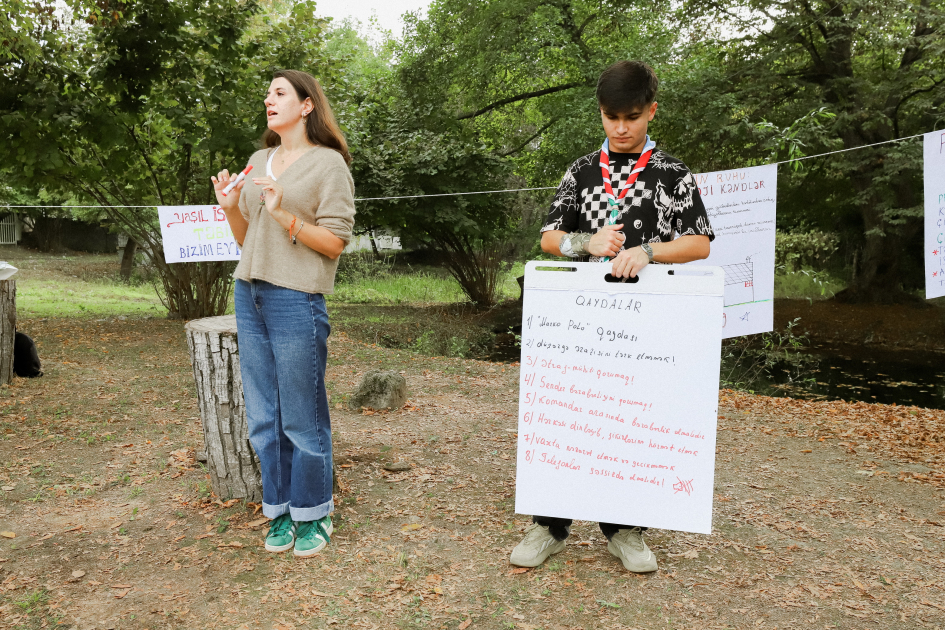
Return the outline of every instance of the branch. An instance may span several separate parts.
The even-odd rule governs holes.
[[[592,81],[585,80],[573,82],[539,90],[523,93],[510,97],[496,101],[486,106],[475,111],[463,113],[456,117],[457,120],[471,119],[508,104],[529,99],[578,87],[584,87],[593,85]]]
[[[164,199],[163,193],[160,186],[157,176],[145,150],[141,145],[134,131],[134,127],[132,126],[125,125],[134,141],[144,161],[148,168],[152,181],[155,186],[157,195],[162,205],[166,205]]]
[[[905,48],[900,65],[900,69],[907,68],[922,58],[922,50],[917,40],[921,37],[935,33],[935,29],[929,26],[925,20],[924,13],[928,8],[929,0],[923,0],[917,13],[915,27],[913,34],[913,42]]]
[[[535,139],[545,132],[549,128],[557,122],[561,117],[555,117],[539,129],[530,137],[522,143],[516,148],[501,154],[500,157],[507,157],[520,151]]]

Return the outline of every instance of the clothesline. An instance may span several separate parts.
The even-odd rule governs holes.
[[[534,191],[553,190],[558,187],[536,187],[534,188],[504,189],[496,190],[447,193],[361,198],[354,198],[355,202],[447,197],[487,194],[493,194]],[[779,165],[838,154],[877,146],[885,144],[899,142],[923,136],[924,134],[916,134],[911,136],[878,142],[866,145],[795,158],[772,163],[765,165]],[[21,208],[27,209],[50,208],[74,209],[85,208],[128,208],[132,209],[155,208],[157,205],[0,205],[0,208],[16,209]]]

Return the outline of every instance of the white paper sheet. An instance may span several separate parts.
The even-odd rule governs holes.
[[[924,185],[925,207],[925,250],[926,298],[930,299],[945,296],[945,131],[937,131],[924,135]]]
[[[166,263],[210,261],[239,260],[241,251],[231,231],[224,212],[219,206],[158,206]]]
[[[718,265],[725,271],[725,303],[722,321],[723,338],[766,332],[773,330],[773,315],[777,165],[762,166],[694,175],[716,237],[712,244],[709,258],[689,264],[698,265]]]
[[[594,263],[531,262],[526,266],[523,317],[515,512],[707,533],[711,530],[721,337],[718,323],[722,314],[724,276],[720,268],[653,264],[643,269],[636,284],[605,283],[604,276],[611,266]],[[545,268],[574,269],[570,271],[552,271]]]

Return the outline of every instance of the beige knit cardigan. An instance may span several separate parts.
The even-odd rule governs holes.
[[[298,242],[291,245],[288,234],[269,214],[260,200],[262,189],[251,181],[252,177],[265,177],[268,157],[273,148],[255,152],[248,162],[253,166],[240,195],[239,208],[249,224],[242,248],[241,259],[234,273],[235,278],[247,281],[261,280],[283,287],[309,293],[332,294],[338,262]],[[281,207],[309,225],[315,225],[327,229],[347,244],[350,240],[354,223],[354,184],[348,167],[338,151],[317,145],[287,167],[277,180],[284,190]]]

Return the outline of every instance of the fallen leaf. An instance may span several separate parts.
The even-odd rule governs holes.
[[[1,489],[4,491],[13,491],[15,488],[15,486],[11,486],[7,485],[5,486],[0,486],[0,490]]]
[[[113,584],[108,586],[111,588],[118,589],[129,589],[133,588],[133,585],[123,584]]]
[[[423,526],[418,523],[413,523],[409,524],[405,524],[402,528],[402,531],[407,531],[420,529]]]
[[[124,598],[132,589],[131,588],[127,588],[127,589],[116,592],[114,595],[115,598],[120,599]]]
[[[466,630],[471,624],[471,618],[470,618],[468,619],[467,619],[458,626],[457,630]]]
[[[247,523],[245,527],[250,528],[254,528],[263,525],[271,520],[267,518],[261,518]]]
[[[330,595],[316,590],[311,590],[312,595],[319,597],[330,597]]]
[[[11,531],[0,531],[0,536],[4,537],[5,538],[12,539],[16,537],[15,533]]]
[[[86,572],[82,570],[74,570],[71,575],[75,579],[77,579],[81,578],[86,575]]]
[[[231,541],[233,542],[220,544],[216,547],[221,548],[225,548],[229,547],[234,548],[242,548],[245,546],[241,542],[235,541]]]
[[[520,568],[516,568],[511,570],[509,574],[509,575],[522,574],[527,572],[531,569],[526,567],[522,567]]]

